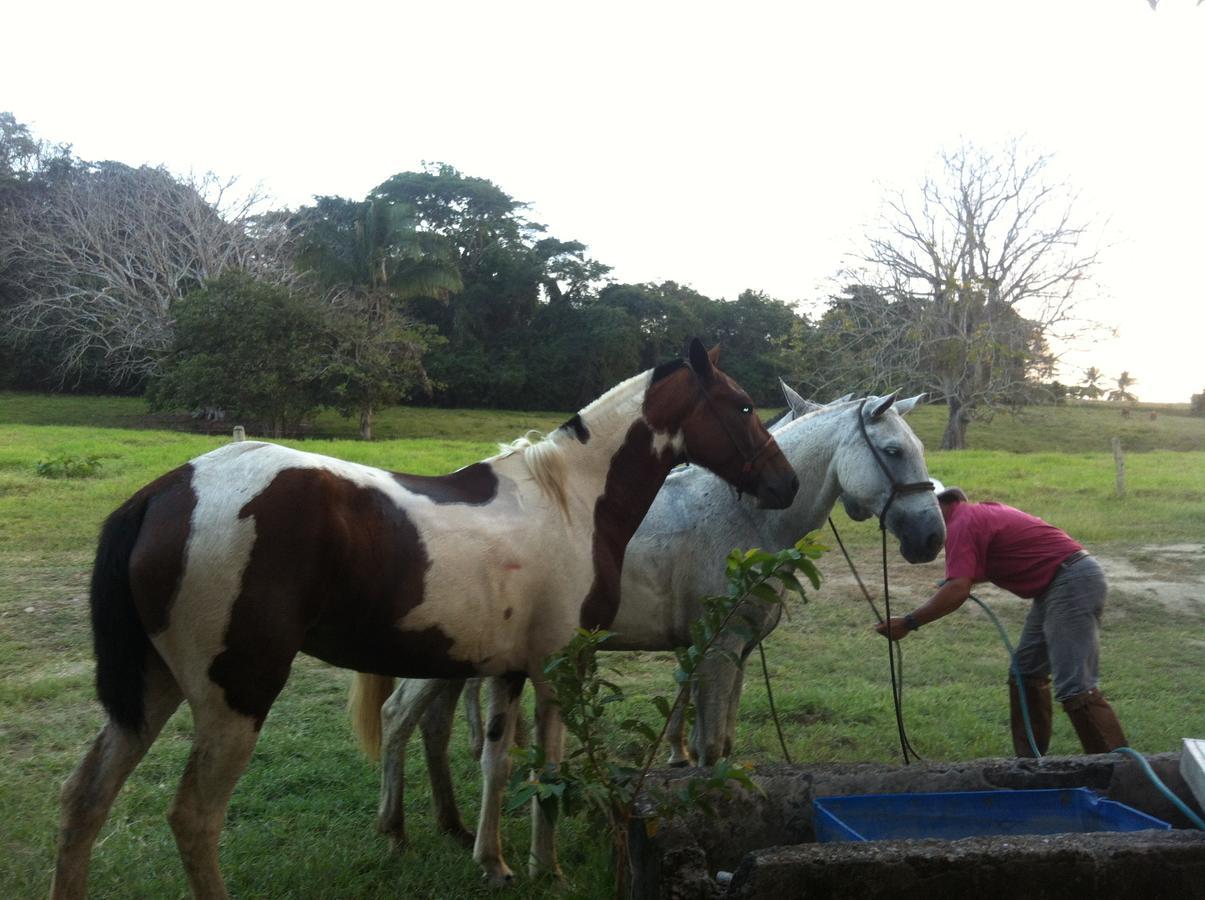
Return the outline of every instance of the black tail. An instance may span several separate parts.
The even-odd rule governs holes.
[[[90,605],[96,663],[97,695],[113,722],[130,731],[140,731],[145,720],[144,699],[144,681],[150,641],[135,608],[130,582],[129,563],[150,499],[147,492],[141,491],[108,517],[101,531],[92,575]]]

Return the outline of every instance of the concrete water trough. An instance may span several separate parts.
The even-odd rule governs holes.
[[[1205,898],[1205,837],[1149,780],[1136,760],[1118,753],[1095,756],[1050,757],[1041,760],[989,759],[956,763],[785,765],[759,767],[753,779],[762,792],[736,791],[716,804],[715,817],[695,811],[648,828],[642,819],[632,822],[628,893],[637,899],[712,900],[719,898],[922,898],[926,900],[1012,898]],[[815,797],[1076,788],[1088,788],[1103,797],[1170,824],[1173,830],[979,836],[950,840],[927,838],[826,843],[817,842]],[[1179,752],[1148,756],[1153,771],[1176,796],[1200,814],[1200,807],[1180,772]],[[693,769],[666,769],[653,772],[652,782],[674,790],[700,773]]]

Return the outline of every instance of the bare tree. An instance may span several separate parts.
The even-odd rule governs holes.
[[[844,345],[834,358],[847,360],[846,387],[870,374],[882,385],[920,387],[948,404],[949,416],[942,443],[943,449],[963,449],[968,423],[1004,404],[1021,402],[1034,382],[1051,374],[1056,359],[1049,350],[1049,338],[1071,336],[1075,295],[1096,264],[1096,252],[1081,248],[1087,228],[1072,221],[1073,196],[1065,184],[1046,183],[1047,156],[1024,157],[1014,142],[996,154],[968,144],[941,156],[938,176],[925,179],[918,193],[895,192],[886,198],[882,217],[845,277],[851,287],[833,303],[821,324]]]
[[[282,249],[287,230],[256,220],[255,211],[263,198],[256,192],[235,196],[234,183],[211,174],[181,180],[160,167],[132,168],[119,163],[78,164],[28,201],[4,210],[4,221],[0,222],[0,265],[14,289],[6,324],[19,334],[49,336],[55,345],[59,377],[66,382],[90,365],[102,371],[115,384],[139,379],[153,373],[170,340],[172,305],[179,297],[229,268],[242,268],[272,282],[290,278]]]

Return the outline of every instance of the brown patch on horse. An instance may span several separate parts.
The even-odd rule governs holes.
[[[438,504],[484,505],[494,499],[497,492],[498,480],[493,468],[487,463],[479,462],[443,476],[421,476],[402,473],[393,473],[394,480],[408,490],[424,496]]]
[[[449,658],[452,640],[435,625],[420,631],[401,632],[395,624],[423,600],[425,575],[431,563],[425,547],[409,517],[382,491],[354,483],[324,469],[298,468],[280,471],[268,487],[240,510],[239,517],[255,519],[255,541],[228,624],[224,651],[211,662],[210,678],[224,689],[230,707],[256,719],[258,727],[287,679],[293,658],[300,650],[340,667],[396,677],[461,678],[474,674],[473,666]]]
[[[611,459],[603,492],[595,503],[593,544],[594,580],[580,608],[580,624],[585,628],[605,628],[610,626],[618,609],[622,563],[627,546],[651,505],[666,475],[675,461],[668,446],[658,455],[653,453],[653,431],[644,421],[638,420],[630,426],[624,442]]]
[[[140,490],[129,502],[135,502],[140,497],[146,497],[146,509],[140,530],[140,537],[132,552],[129,564],[132,594],[139,616],[148,635],[160,633],[168,627],[171,607],[176,597],[183,577],[191,519],[197,500],[192,484],[193,467],[185,465],[170,472]]]

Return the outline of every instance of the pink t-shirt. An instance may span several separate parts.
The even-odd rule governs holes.
[[[993,502],[958,502],[947,514],[946,579],[971,578],[973,582],[988,581],[1023,598],[1033,598],[1045,590],[1056,574],[1059,562],[1083,547],[1063,531],[1034,516],[1006,505]]]

